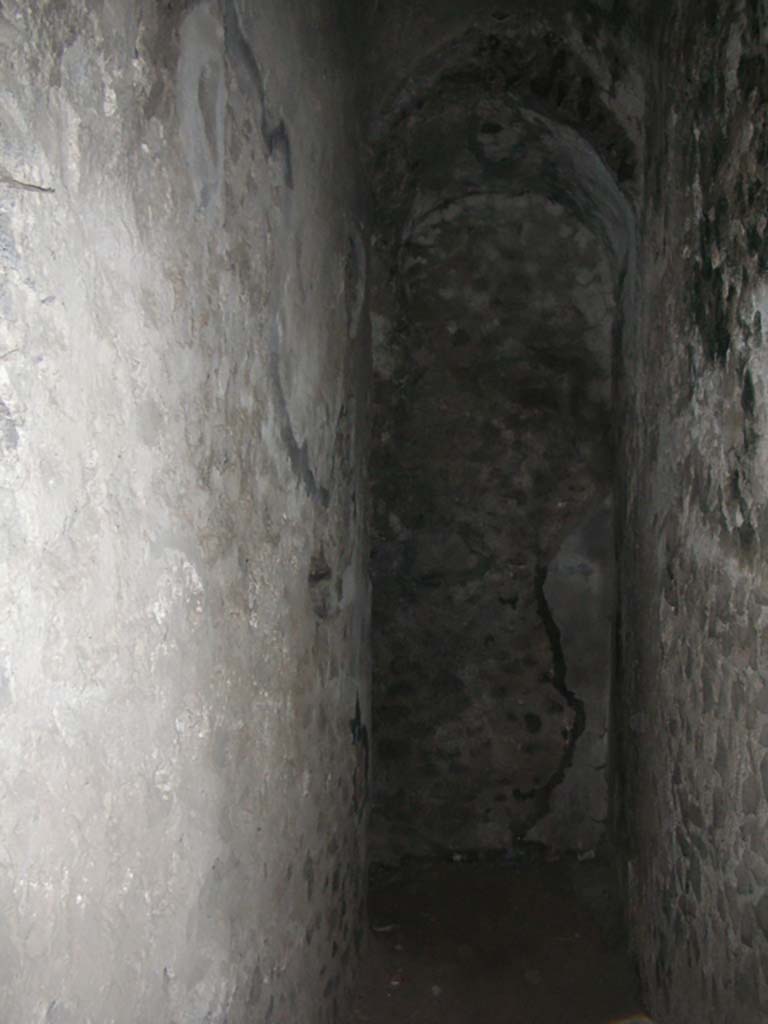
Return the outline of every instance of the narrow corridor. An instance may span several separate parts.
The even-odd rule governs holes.
[[[611,831],[611,700],[616,613],[615,510],[619,418],[613,374],[618,348],[630,340],[636,240],[636,213],[618,181],[636,172],[632,132],[619,103],[597,98],[576,132],[563,110],[590,75],[574,54],[553,53],[553,39],[501,13],[485,34],[469,30],[429,56],[433,70],[409,86],[384,121],[373,163],[374,239],[371,281],[373,368],[371,463],[373,776],[369,838],[371,939],[353,1024],[606,1024],[640,1010],[624,928],[616,858],[597,861]]]
[[[369,954],[356,997],[351,1024],[604,1024],[647,1019],[640,1014],[635,973],[625,949],[620,902],[610,863],[565,858],[555,863],[510,859],[504,862],[414,863],[375,873],[370,905],[372,931]]]
[[[0,0],[0,1024],[609,1024],[646,1011],[655,1024],[767,1024],[768,1006],[768,0]]]

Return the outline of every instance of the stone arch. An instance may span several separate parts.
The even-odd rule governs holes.
[[[373,820],[373,857],[451,849],[498,849],[528,838],[559,848],[589,849],[600,841],[608,808],[607,760],[614,578],[611,499],[614,417],[613,349],[625,341],[633,303],[636,239],[633,203],[639,176],[636,145],[586,64],[559,34],[539,24],[524,32],[494,32],[475,26],[431,53],[392,94],[373,122],[374,247],[372,277],[375,370],[373,450],[374,691],[377,789]]]

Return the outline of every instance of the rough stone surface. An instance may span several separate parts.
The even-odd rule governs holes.
[[[538,22],[525,28],[527,49],[510,28],[479,23],[430,58],[418,81],[397,95],[397,113],[383,113],[375,160],[376,240],[373,310],[375,379],[372,472],[374,499],[374,702],[376,774],[372,854],[374,859],[452,850],[504,849],[525,837],[558,849],[592,850],[602,837],[608,812],[606,775],[612,659],[613,555],[609,501],[612,485],[612,356],[614,334],[624,311],[620,279],[631,258],[634,233],[631,207],[615,181],[622,175],[630,195],[639,179],[633,154],[640,150],[611,111],[582,104],[581,116],[604,125],[593,146],[571,126],[577,111],[556,83],[561,72],[571,88],[581,57],[566,52],[552,66],[552,41]]]
[[[766,448],[768,360],[765,332],[768,303],[765,217],[768,78],[766,10],[761,3],[673,3],[660,8],[653,35],[656,69],[649,104],[640,319],[635,345],[623,349],[623,409],[621,547],[622,604],[620,748],[617,763],[625,765],[622,805],[628,852],[629,911],[643,980],[656,1019],[669,1024],[757,1024],[768,1018],[768,940],[765,933],[768,874],[765,839],[768,816],[764,771],[768,665],[764,638],[768,613],[767,534],[768,452]]]
[[[357,206],[351,108],[339,73],[346,59],[331,3],[162,3],[121,0],[25,3],[9,0],[0,16],[0,477],[2,576],[0,601],[0,1018],[9,1024],[331,1022],[342,1005],[361,932],[364,823],[368,765],[367,570],[364,409],[366,400],[365,265]]]
[[[557,602],[556,616],[542,586],[559,545],[610,485],[608,422],[610,403],[610,277],[596,239],[550,200],[527,197],[477,197],[443,208],[413,231],[402,270],[408,295],[404,326],[377,349],[375,439],[372,473],[375,498],[374,561],[376,776],[377,811],[404,840],[402,848],[504,848],[547,811],[551,792],[562,780],[584,728],[584,699],[559,638],[573,617],[567,598]],[[610,610],[595,622],[572,624],[596,653],[588,680],[606,703],[610,676]],[[552,840],[589,848],[597,838],[593,827],[577,826]],[[593,564],[577,556],[557,571],[563,579],[590,577]],[[589,704],[590,726],[605,741],[608,721]],[[612,555],[610,544],[595,561],[606,576]],[[606,817],[605,788],[596,820]],[[590,772],[588,789],[599,790]]]
[[[506,846],[521,835],[551,847],[592,848],[602,836],[608,772],[614,833],[622,848],[632,937],[645,992],[659,1024],[758,1024],[768,1018],[768,667],[766,663],[768,504],[768,284],[768,13],[762,0],[601,0],[576,6],[571,0],[166,0],[2,0],[0,41],[0,1018],[10,1024],[331,1023],[340,1019],[362,932],[364,840],[370,755],[366,458],[368,425],[367,218],[356,175],[364,160],[374,197],[374,568],[377,620],[376,856]],[[357,138],[357,108],[365,99],[370,138]]]

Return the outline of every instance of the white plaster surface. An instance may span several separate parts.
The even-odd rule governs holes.
[[[346,168],[345,95],[325,69],[339,59],[325,4],[309,19],[300,4],[262,4],[258,37],[245,25],[268,89],[259,96],[215,2],[199,3],[185,16],[163,3],[75,0],[67,4],[6,2],[0,42],[0,700],[0,1020],[12,1024],[135,1024],[149,1022],[331,1021],[343,992],[360,916],[364,753],[350,727],[358,705],[367,716],[366,623],[360,433],[355,406],[339,429],[339,411],[348,391],[365,387],[361,337],[348,338],[341,284],[356,195],[352,172],[322,173],[331,160]],[[309,593],[310,562],[319,545],[347,598],[334,617],[319,623]],[[289,96],[292,183],[261,136],[262,106],[275,119]],[[323,502],[296,470],[295,453],[309,437],[307,464],[323,485]],[[292,84],[268,73],[278,51],[293,57]],[[286,325],[285,349],[271,355],[270,325],[280,315]],[[277,374],[292,380],[287,410],[276,386]]]

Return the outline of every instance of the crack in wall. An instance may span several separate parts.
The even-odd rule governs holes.
[[[545,588],[549,566],[539,564],[536,570],[534,584],[538,611],[552,650],[553,675],[552,683],[574,714],[573,726],[568,735],[568,741],[557,769],[543,785],[524,792],[516,789],[513,794],[520,800],[535,800],[535,808],[523,829],[523,835],[549,812],[552,794],[563,781],[573,763],[576,745],[585,728],[586,714],[584,703],[566,685],[567,668],[560,631],[546,597]]]

